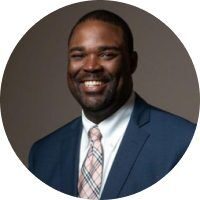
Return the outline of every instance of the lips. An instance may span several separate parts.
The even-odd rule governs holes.
[[[99,93],[103,92],[103,91],[105,88],[107,84],[106,82],[98,80],[84,80],[86,81],[82,81],[80,85],[80,88],[83,92],[88,93]]]
[[[101,81],[84,81],[84,86],[89,87],[93,87],[102,85],[104,83]]]

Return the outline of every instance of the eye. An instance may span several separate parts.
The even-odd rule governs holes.
[[[106,60],[110,60],[116,57],[117,55],[117,53],[111,52],[102,52],[100,55],[100,57]]]
[[[73,53],[75,54],[71,54],[70,57],[71,59],[76,61],[80,60],[84,58],[85,54],[81,53]]]

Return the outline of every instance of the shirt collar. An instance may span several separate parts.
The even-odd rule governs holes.
[[[103,142],[114,147],[114,146],[124,133],[126,128],[132,112],[134,107],[135,94],[133,91],[132,94],[124,105],[114,113],[110,116],[97,125],[100,130],[102,135],[102,142]],[[82,112],[82,121],[85,134],[86,133],[94,126],[96,125],[96,124],[90,121],[85,115],[83,111]]]

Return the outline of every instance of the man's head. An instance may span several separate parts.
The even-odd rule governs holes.
[[[95,113],[97,116],[99,112],[106,117],[110,115],[123,105],[130,95],[132,90],[132,80],[131,75],[135,70],[137,62],[137,54],[133,50],[133,38],[130,30],[125,21],[113,13],[103,10],[98,10],[87,14],[80,19],[73,28],[69,37],[68,46],[68,72],[67,77],[68,81],[68,85],[73,95],[81,105],[85,113]]]

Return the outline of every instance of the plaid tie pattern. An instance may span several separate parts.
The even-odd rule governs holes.
[[[98,200],[100,197],[100,192],[102,180],[103,166],[103,148],[101,142],[102,135],[101,135],[100,131],[97,126],[95,126],[89,130],[90,146],[86,157],[81,169],[78,186],[79,196],[80,198]]]

